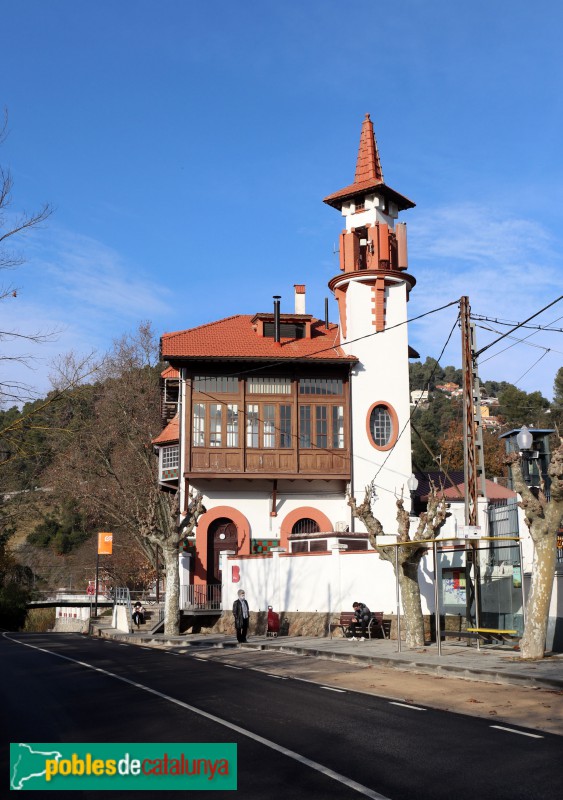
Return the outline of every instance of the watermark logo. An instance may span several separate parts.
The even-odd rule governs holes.
[[[16,790],[122,790],[237,790],[237,745],[231,743],[11,743],[10,748],[10,790]]]

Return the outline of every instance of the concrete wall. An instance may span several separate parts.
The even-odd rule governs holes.
[[[60,617],[56,617],[55,624],[53,630],[56,632],[62,632],[66,633],[70,632],[87,633],[89,628],[89,616],[85,619],[66,616],[62,616]]]
[[[268,556],[232,557],[223,556],[223,608],[229,610],[235,600],[239,589],[244,589],[251,611],[260,612],[272,605],[277,612],[314,612],[334,615],[351,608],[354,601],[364,602],[372,610],[391,614],[396,611],[396,584],[392,565],[381,560],[377,551],[347,552],[336,549],[326,553],[302,554],[273,553]],[[423,559],[419,578],[423,599],[423,614],[433,613],[432,556]]]
[[[118,630],[124,632],[131,633],[132,629],[130,616],[127,607],[122,605],[115,605],[113,609],[112,620],[112,626]]]

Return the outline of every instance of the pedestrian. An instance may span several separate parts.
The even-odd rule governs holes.
[[[238,598],[233,605],[233,612],[238,643],[246,643],[247,639],[247,633],[249,622],[249,608],[247,600],[245,598],[245,593],[242,589],[237,592]]]
[[[363,642],[368,635],[368,630],[367,630],[371,616],[370,610],[364,603],[354,602],[353,607],[355,616],[355,620],[350,625],[350,630],[352,634],[351,639],[353,640],[357,640],[357,630],[358,626],[361,626],[361,635],[358,639]]]
[[[132,616],[133,621],[139,629],[140,624],[144,624],[145,620],[144,613],[145,615],[144,608],[138,600],[134,606],[134,610]]]

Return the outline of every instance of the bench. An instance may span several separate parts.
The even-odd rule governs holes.
[[[471,627],[473,628],[467,628],[468,633],[474,633],[488,641],[497,640],[504,642],[512,642],[521,638],[520,634],[517,630],[509,629],[503,629],[481,628]]]
[[[517,630],[509,629],[503,629],[481,628],[472,627],[465,630],[441,630],[441,639],[448,637],[471,639],[479,639],[491,644],[494,640],[511,643],[522,638]]]
[[[389,622],[383,620],[383,612],[372,612],[370,619],[367,625],[367,633],[369,639],[376,638],[389,638],[388,633]],[[354,612],[341,612],[338,623],[330,623],[329,629],[331,639],[334,630],[341,629],[344,637],[348,639],[347,634],[348,629],[353,622],[358,624]],[[361,628],[356,631],[361,634]]]

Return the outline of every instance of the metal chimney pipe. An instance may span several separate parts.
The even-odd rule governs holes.
[[[273,296],[274,304],[274,342],[280,343],[280,304],[281,296]]]
[[[325,299],[325,329],[327,329],[328,331],[329,325],[329,300],[327,296]]]

